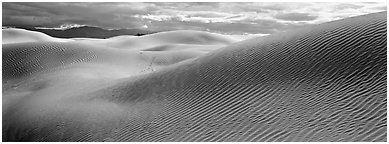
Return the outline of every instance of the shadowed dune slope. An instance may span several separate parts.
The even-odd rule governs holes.
[[[138,76],[116,79],[98,87],[79,90],[65,89],[64,93],[46,94],[44,90],[30,95],[17,102],[17,106],[3,108],[3,141],[387,141],[387,116],[386,77],[387,27],[386,12],[383,12],[341,20],[287,32],[235,43],[192,60],[165,67],[154,72]]]

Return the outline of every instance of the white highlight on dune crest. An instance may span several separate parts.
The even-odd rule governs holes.
[[[2,44],[16,43],[27,42],[39,42],[43,41],[60,42],[67,42],[74,41],[71,39],[55,38],[40,32],[26,30],[22,29],[14,28],[10,28],[6,29],[2,29]]]

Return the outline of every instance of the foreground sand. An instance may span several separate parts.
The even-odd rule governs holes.
[[[204,32],[184,31],[163,33],[141,37],[128,37],[122,36],[104,40],[89,39],[57,40],[3,44],[3,141],[386,141],[387,128],[386,105],[386,13],[378,13],[328,23],[297,30],[239,42],[232,38]]]

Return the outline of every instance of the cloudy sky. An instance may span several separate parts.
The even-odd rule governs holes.
[[[233,3],[229,2],[225,3],[179,3],[175,2],[169,3],[142,3],[138,2],[126,3],[24,3],[20,3],[2,2],[2,22],[3,26],[23,26],[46,27],[57,27],[74,24],[96,26],[108,29],[131,28],[135,28],[148,29],[152,31],[161,31],[183,29],[199,30],[223,33],[226,34],[269,34],[277,32],[301,27],[312,24],[316,24],[348,17],[383,11],[386,11],[387,7],[385,2],[381,3],[297,3]]]

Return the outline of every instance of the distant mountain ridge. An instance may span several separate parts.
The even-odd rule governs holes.
[[[105,29],[99,27],[87,26],[83,26],[79,27],[75,27],[63,30],[53,29],[41,29],[33,27],[20,27],[20,28],[26,29],[28,30],[41,32],[53,37],[62,38],[99,38],[103,39],[122,35],[139,35],[137,36],[148,34],[157,33],[155,32],[146,30],[138,29],[115,29],[111,30]],[[15,27],[15,28],[19,28],[19,27]],[[3,28],[5,28],[4,25]]]

